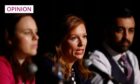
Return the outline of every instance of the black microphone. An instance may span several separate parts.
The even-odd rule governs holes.
[[[63,81],[63,77],[62,68],[61,64],[58,63],[56,64],[52,67],[52,71],[57,78],[58,82],[57,80],[58,84],[64,84]]]
[[[103,71],[98,68],[94,65],[93,65],[91,60],[89,59],[85,59],[84,63],[85,61],[85,66],[89,68],[89,70],[96,72],[101,75],[104,80],[104,84],[108,84],[106,83],[110,80],[115,84],[122,84],[119,82],[114,78]]]

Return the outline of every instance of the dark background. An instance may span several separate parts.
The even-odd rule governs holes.
[[[34,5],[35,8],[34,8],[37,22],[39,30],[39,34],[40,38],[39,42],[39,52],[42,53],[47,52],[53,50],[53,46],[55,42],[56,33],[57,27],[57,23],[62,16],[66,14],[74,14],[79,16],[85,20],[88,34],[88,48],[87,46],[88,51],[93,51],[101,42],[103,38],[102,33],[103,28],[101,27],[102,25],[106,20],[105,18],[107,13],[112,12],[109,10],[119,7],[125,7],[130,8],[134,12],[136,19],[136,32],[133,45],[132,45],[130,49],[136,54],[139,59],[140,59],[139,54],[140,56],[139,49],[140,51],[139,45],[140,47],[140,36],[139,38],[140,32],[140,12],[139,14],[140,8],[140,4],[137,4],[138,2],[134,0],[113,0],[109,1],[105,0],[48,0],[44,1],[26,0],[23,1],[19,0],[15,1],[11,0],[4,0],[6,1],[1,1],[0,6],[0,22],[2,23],[5,18],[2,16],[6,15],[4,13],[4,5],[17,4],[23,4]],[[3,26],[1,26],[0,30],[2,33]],[[2,34],[0,37],[2,38]],[[1,44],[0,44],[1,46],[3,45]]]

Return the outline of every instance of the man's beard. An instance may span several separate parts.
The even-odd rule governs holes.
[[[127,39],[123,39],[119,42],[113,42],[115,41],[110,42],[110,46],[116,51],[120,53],[122,53],[128,50],[132,43],[128,40]],[[124,45],[124,43],[127,43],[129,45]]]

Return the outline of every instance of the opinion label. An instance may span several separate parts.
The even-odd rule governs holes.
[[[34,13],[34,5],[5,5],[5,13]]]

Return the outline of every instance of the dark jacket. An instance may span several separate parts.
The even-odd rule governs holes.
[[[54,65],[54,63],[49,59],[45,57],[40,57],[36,59],[35,60],[35,61],[38,67],[38,70],[36,74],[36,83],[39,84],[50,84],[48,83],[54,84],[58,84],[60,80],[59,76],[58,76],[55,74],[54,74],[52,69]],[[76,65],[74,64],[73,66],[75,74],[75,76],[76,84],[91,84],[90,81],[90,79],[86,80],[81,76],[78,69]],[[71,84],[67,82],[65,83],[63,84]]]

